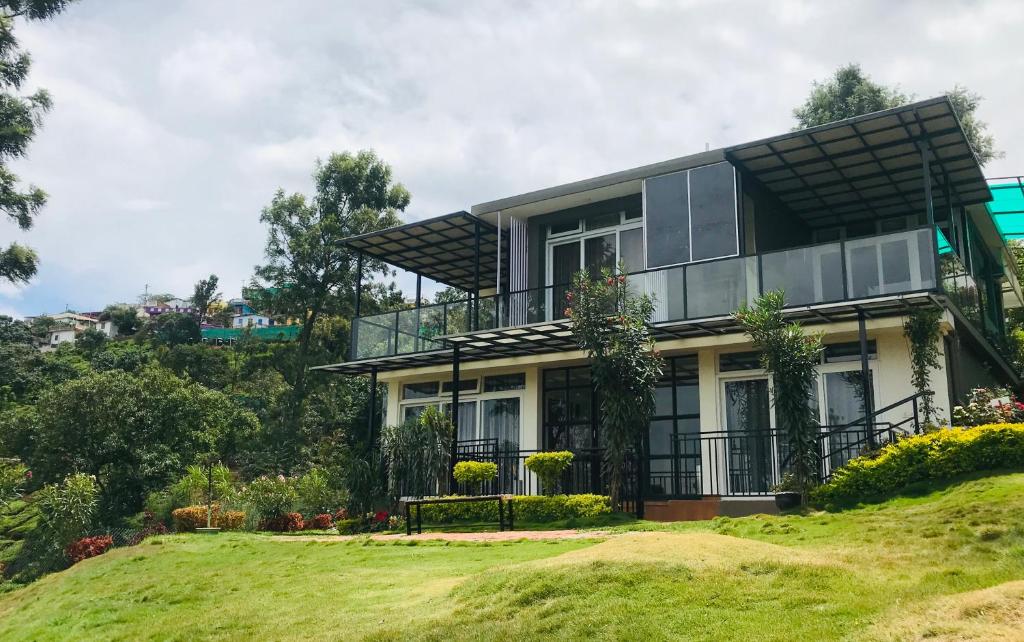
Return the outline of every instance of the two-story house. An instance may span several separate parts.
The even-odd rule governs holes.
[[[1004,307],[1020,305],[1021,294],[1013,261],[987,207],[993,196],[948,99],[941,97],[846,120],[475,205],[471,209],[347,239],[352,250],[465,292],[465,300],[360,317],[354,322],[351,361],[322,367],[331,372],[366,375],[387,386],[383,421],[393,424],[411,419],[431,404],[449,410],[458,429],[457,457],[499,461],[498,492],[537,493],[537,483],[521,462],[532,451],[569,449],[578,454],[564,486],[571,492],[601,491],[599,412],[585,357],[577,348],[563,310],[572,275],[625,265],[633,286],[656,300],[652,331],[665,361],[665,374],[657,389],[657,409],[637,461],[634,491],[648,518],[680,518],[763,511],[784,460],[771,402],[773,385],[731,313],[767,290],[784,289],[789,317],[825,334],[816,402],[822,429],[823,474],[898,430],[911,431],[921,426],[903,321],[915,308],[932,307],[942,310],[941,366],[931,374],[934,402],[943,418],[972,386],[1020,383],[1005,348]]]

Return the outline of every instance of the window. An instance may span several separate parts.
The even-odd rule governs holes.
[[[510,390],[517,390],[525,388],[525,374],[521,373],[516,374],[489,376],[484,378],[484,392],[496,392]]]
[[[824,346],[823,357],[823,363],[839,363],[844,362],[859,361],[861,352],[859,342],[849,342],[843,343],[831,344]],[[877,359],[877,349],[875,340],[870,340],[867,342],[868,354],[868,359]]]
[[[572,233],[580,231],[580,223],[579,219],[573,219],[573,220],[550,225],[549,230],[549,234],[552,236]]]
[[[660,267],[707,259],[739,255],[735,169],[728,163],[717,163],[681,172],[649,178],[644,181],[644,216],[646,223],[647,257],[647,268]]]
[[[467,392],[476,392],[478,388],[478,379],[474,378],[470,379],[460,379],[459,384],[459,389],[460,393]],[[446,381],[441,384],[442,394],[448,395],[452,394],[454,387],[452,381]]]
[[[760,352],[741,352],[733,353],[721,354],[719,358],[719,370],[722,372],[731,372],[756,369],[761,369],[760,356]]]
[[[590,379],[590,368],[586,366],[572,368],[563,368],[547,370],[543,372],[544,387],[543,400],[543,445],[545,449],[576,451],[597,447],[597,418],[594,409],[599,407]]]
[[[700,495],[699,467],[701,458],[699,393],[697,355],[688,355],[666,359],[663,375],[656,387],[656,406],[649,430],[650,471],[649,488],[653,496],[687,497]]]
[[[525,373],[507,374],[484,377],[484,391],[480,392],[480,378],[460,378],[459,385],[460,396],[458,410],[457,442],[462,442],[459,448],[468,449],[477,457],[493,457],[498,451],[519,450],[522,397],[521,390],[525,389]],[[400,406],[400,417],[403,422],[417,419],[427,407],[434,407],[451,416],[452,410],[451,395],[453,390],[452,380],[442,382],[434,381],[403,384],[403,401]]]
[[[416,399],[438,397],[438,381],[430,381],[432,382],[410,383],[403,385],[403,399]]]

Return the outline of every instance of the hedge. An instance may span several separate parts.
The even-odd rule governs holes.
[[[946,428],[927,434],[907,437],[884,447],[877,456],[856,458],[834,472],[830,481],[812,491],[812,502],[832,508],[860,502],[882,500],[914,483],[946,480],[968,473],[987,470],[1024,468],[1024,424],[990,424],[968,428]]]
[[[189,506],[172,511],[172,516],[175,532],[189,532],[206,527],[207,519],[207,506]],[[214,504],[211,517],[212,526],[228,530],[240,530],[244,524],[246,515],[243,511],[229,511],[221,512],[219,504]]]
[[[512,496],[513,516],[516,521],[535,523],[542,523],[574,518],[588,518],[611,513],[609,497],[600,495],[582,494],[576,495],[536,496],[524,495]],[[498,520],[498,507],[495,501],[443,504],[430,504],[422,507],[423,522],[446,524],[465,521],[477,522]]]

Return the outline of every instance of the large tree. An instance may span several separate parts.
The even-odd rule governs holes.
[[[306,378],[313,330],[322,315],[352,314],[351,304],[358,276],[356,253],[340,242],[343,238],[396,225],[400,222],[398,215],[410,202],[409,192],[392,178],[391,167],[370,151],[333,154],[324,162],[317,161],[313,175],[315,194],[309,198],[300,193],[288,194],[279,189],[260,217],[268,227],[268,238],[265,250],[266,264],[256,267],[255,298],[260,308],[279,315],[300,319],[303,325],[298,341],[291,384],[293,388],[291,408],[284,419],[293,423],[298,421],[306,394]],[[362,263],[363,278],[388,270],[386,265],[376,260],[367,260]]]
[[[13,31],[16,18],[31,20],[45,20],[63,11],[74,0],[0,0],[0,211],[15,222],[23,230],[29,230],[34,218],[47,200],[47,194],[41,189],[32,185],[22,186],[19,179],[8,167],[10,161],[24,156],[28,146],[41,125],[42,117],[52,106],[49,93],[41,89],[28,96],[18,93],[27,77],[31,66],[31,57],[19,47]],[[0,281],[26,282],[36,273],[38,257],[34,250],[12,242],[7,248],[0,247]]]
[[[831,77],[822,82],[814,81],[809,95],[802,105],[792,111],[801,129],[903,105],[913,100],[913,95],[904,93],[897,87],[887,87],[872,80],[858,64],[851,63],[838,68]],[[968,140],[982,165],[1004,154],[995,149],[994,139],[987,131],[988,125],[975,116],[982,97],[960,85],[946,92],[963,127]]]
[[[191,302],[194,309],[197,320],[200,325],[204,322],[209,311],[210,305],[220,299],[221,293],[217,291],[218,283],[218,277],[212,273],[207,279],[200,279],[195,285]]]

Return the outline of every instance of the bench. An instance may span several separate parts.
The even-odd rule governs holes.
[[[511,498],[501,495],[485,495],[483,496],[451,497],[415,498],[401,498],[404,505],[404,511],[407,535],[412,535],[411,507],[416,506],[416,528],[417,534],[422,533],[422,505],[496,501],[498,505],[499,525],[499,530],[513,530],[514,520]]]

